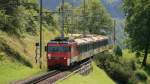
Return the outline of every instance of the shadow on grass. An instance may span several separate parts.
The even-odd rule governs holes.
[[[1,42],[0,45],[1,50],[6,52],[7,55],[13,58],[14,58],[19,62],[25,65],[26,66],[33,68],[31,67],[33,67],[31,63],[24,57],[19,53],[11,48],[10,46],[3,42]]]

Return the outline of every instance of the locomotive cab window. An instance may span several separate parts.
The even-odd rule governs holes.
[[[66,46],[48,46],[48,52],[69,52],[71,50],[70,47]]]

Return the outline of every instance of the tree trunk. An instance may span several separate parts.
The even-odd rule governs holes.
[[[148,47],[147,45],[144,51],[144,58],[142,63],[142,67],[145,67],[147,64],[147,60],[148,52],[149,48],[148,50],[149,45]]]

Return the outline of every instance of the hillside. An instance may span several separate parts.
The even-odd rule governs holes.
[[[19,38],[15,36],[11,36],[6,33],[2,32],[0,32],[1,33],[0,38],[0,70],[1,68],[0,75],[0,84],[6,84],[12,81],[29,77],[30,76],[31,76],[42,72],[41,71],[39,68],[39,63],[36,64],[35,61],[35,55],[36,55],[35,51],[36,47],[35,48],[35,43],[39,41],[39,35],[35,36],[33,36],[27,35],[22,38]],[[60,34],[56,31],[58,30],[52,31],[44,30],[44,36],[43,34],[44,40],[44,44],[42,45],[46,45],[47,42],[51,39]],[[43,60],[44,61],[43,66],[45,69],[46,67],[46,60],[46,54],[44,53],[42,58]]]

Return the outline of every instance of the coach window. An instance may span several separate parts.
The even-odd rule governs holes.
[[[91,51],[92,47],[92,43],[89,44],[89,48]]]
[[[87,44],[87,49],[85,50],[89,51],[89,44]]]
[[[99,43],[99,47],[101,47],[102,42],[100,40]]]
[[[92,45],[92,49],[95,49],[94,43],[95,44],[93,41]]]
[[[82,45],[82,49],[84,53],[85,51],[85,45]]]
[[[94,44],[94,49],[96,49],[96,42],[94,42],[94,43],[93,46]]]
[[[94,47],[96,50],[97,46],[97,42],[94,43]]]
[[[96,42],[94,42],[94,49],[96,49]]]
[[[90,46],[90,50],[94,49],[93,48],[93,43],[91,43]]]
[[[85,44],[81,45],[81,51],[84,52],[85,52]]]
[[[101,45],[101,41],[99,41],[98,44],[99,48]]]
[[[97,49],[99,46],[99,40],[97,43]]]
[[[88,51],[88,44],[86,44],[86,51]]]
[[[97,45],[100,43],[96,42],[96,48],[100,47]]]
[[[79,49],[82,54],[83,51],[83,46],[81,45],[79,45]]]
[[[81,49],[83,50],[80,51],[84,52],[84,45],[81,45]]]
[[[105,40],[102,41],[102,46],[106,45],[105,44]]]
[[[89,45],[89,50],[93,49],[91,47],[91,42]]]
[[[84,47],[84,52],[88,51],[87,50],[87,44],[85,44]]]
[[[88,49],[86,48],[88,48],[87,44],[84,45],[85,51],[85,53]]]
[[[105,45],[108,44],[108,40],[105,40]]]
[[[105,39],[103,42],[103,45],[105,45],[106,41]]]

